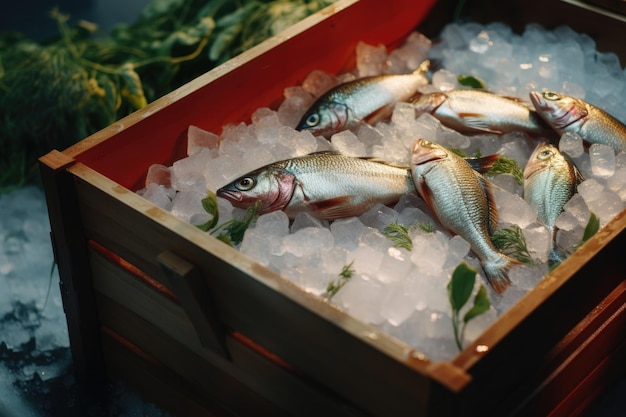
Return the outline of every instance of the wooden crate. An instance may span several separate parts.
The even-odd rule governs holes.
[[[40,159],[72,350],[79,375],[87,380],[107,377],[127,380],[154,402],[178,415],[372,415],[376,416],[573,415],[580,413],[625,366],[626,290],[620,256],[626,240],[626,210],[618,216],[450,362],[432,362],[420,352],[330,306],[238,252],[138,196],[134,191],[142,187],[147,169],[153,163],[169,164],[185,155],[184,131],[191,124],[216,132],[226,123],[247,120],[257,107],[277,105],[285,87],[299,83],[313,68],[335,73],[352,64],[352,52],[358,41],[396,46],[420,24],[432,28],[446,16],[445,2],[402,0],[342,0],[105,129],[61,152],[54,150]]]

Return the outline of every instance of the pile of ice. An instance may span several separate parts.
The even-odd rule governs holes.
[[[80,415],[97,417],[107,415],[137,415],[166,416],[152,404],[144,402],[136,392],[129,390],[123,383],[113,383],[101,386],[99,393],[88,392],[74,377],[67,326],[59,286],[59,276],[54,264],[46,204],[42,190],[32,185],[0,194],[0,415],[4,417],[34,417],[54,415]]]
[[[407,73],[428,57],[441,62],[441,68],[432,75],[432,83],[422,91],[458,89],[457,74],[468,74],[483,78],[490,90],[528,100],[528,91],[547,88],[584,98],[624,121],[626,112],[623,102],[625,76],[615,55],[596,51],[593,39],[564,27],[549,31],[532,24],[519,36],[503,25],[452,24],[446,27],[436,45],[418,33],[411,34],[405,45],[389,53],[383,46],[360,44],[357,50],[357,67],[353,72],[337,76],[314,70],[301,85],[285,89],[285,100],[278,109],[260,108],[253,115],[251,124],[243,123],[225,126],[221,135],[189,127],[188,157],[174,163],[172,167],[151,166],[141,195],[195,225],[209,219],[200,203],[208,188],[213,191],[241,175],[271,162],[331,148],[350,155],[379,157],[390,162],[407,164],[412,144],[416,138],[427,138],[471,155],[479,150],[482,155],[497,153],[515,160],[522,169],[538,141],[520,134],[466,136],[442,127],[436,119],[426,114],[416,119],[410,104],[398,103],[390,121],[334,135],[330,142],[292,128],[315,98],[338,82],[378,73]],[[480,274],[476,286],[484,282],[483,274],[466,241],[440,230],[419,197],[407,194],[394,208],[378,206],[359,217],[326,222],[301,214],[291,223],[281,211],[263,215],[246,233],[239,250],[320,297],[345,265],[352,263],[353,277],[331,301],[352,316],[374,325],[422,351],[435,360],[448,360],[456,355],[446,289],[453,270],[462,260],[476,266]],[[605,224],[625,207],[626,156],[602,145],[594,145],[587,154],[579,136],[568,134],[560,142],[560,149],[569,153],[587,178],[558,220],[560,245],[574,250],[593,211]],[[496,198],[500,213],[500,227],[519,225],[537,266],[516,266],[510,273],[513,284],[502,296],[490,291],[491,310],[468,324],[464,343],[471,341],[547,274],[549,231],[537,221],[536,212],[521,198],[522,188],[509,174],[491,178],[498,187]],[[413,251],[398,248],[381,232],[394,220],[408,227],[419,223],[435,225],[434,233],[412,228]],[[220,198],[220,223],[243,213]]]

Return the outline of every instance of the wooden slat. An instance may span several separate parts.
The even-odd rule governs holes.
[[[200,272],[195,266],[170,251],[164,251],[156,257],[168,278],[170,285],[194,327],[203,347],[213,351],[225,358],[230,358],[225,344],[225,329],[218,316],[211,296],[208,292]]]
[[[617,374],[624,371],[624,358],[620,358],[618,352],[623,351],[623,346],[626,341],[626,282],[623,282],[610,294],[563,339],[558,343],[546,357],[543,363],[537,365],[530,378],[522,379],[517,391],[509,393],[491,415],[495,416],[511,414],[517,416],[554,414],[566,416],[580,405],[585,405],[585,398],[593,399],[598,392],[585,381],[595,372],[605,372],[604,368],[611,366]],[[609,378],[604,383],[610,383]]]
[[[40,172],[45,193],[51,229],[51,238],[54,256],[60,277],[60,290],[67,321],[69,338],[77,376],[84,379],[97,380],[104,378],[102,354],[92,283],[90,277],[90,267],[88,262],[86,241],[82,228],[78,201],[72,175],[65,170],[76,162],[60,152],[52,151],[40,159]]]
[[[232,363],[218,357],[209,362],[206,356],[200,356],[186,345],[132,312],[112,299],[103,295],[97,297],[102,323],[129,343],[134,351],[142,353],[138,356],[147,356],[175,372],[187,385],[191,385],[203,395],[220,401],[229,409],[238,408],[237,413],[243,415],[277,415],[287,414],[307,416],[331,415],[356,416],[362,414],[353,407],[337,398],[335,394],[325,391],[267,360],[231,337],[227,337],[228,346],[233,356]],[[268,401],[276,405],[263,407],[277,408],[270,414],[264,411],[259,407]],[[260,397],[264,400],[258,405]]]
[[[409,410],[419,415],[425,409],[428,398],[430,380],[416,371],[428,363],[408,362],[412,350],[374,327],[361,323],[307,293],[214,238],[209,238],[196,228],[155,207],[140,197],[119,187],[78,163],[71,172],[89,177],[89,182],[77,177],[76,187],[81,197],[81,208],[85,230],[88,236],[119,255],[164,284],[168,282],[155,259],[164,249],[184,255],[186,259],[201,270],[210,293],[216,295],[216,308],[225,325],[246,335],[295,366],[314,380],[333,389],[341,396],[353,402],[364,402],[363,407],[379,415],[400,415]],[[373,390],[380,393],[380,398],[368,395]],[[95,188],[93,184],[103,186],[107,192]],[[138,203],[130,206],[119,200]]]

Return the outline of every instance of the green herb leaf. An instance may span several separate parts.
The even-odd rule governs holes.
[[[503,253],[527,265],[534,265],[534,262],[528,250],[526,240],[520,227],[514,224],[513,226],[496,230],[491,237],[494,246]]]
[[[469,299],[475,283],[476,270],[463,261],[454,271],[447,287],[450,303],[454,312],[458,313],[467,302]]]
[[[486,82],[480,78],[476,76],[468,75],[457,75],[457,79],[460,84],[467,87],[478,89],[486,89],[487,87]]]
[[[407,227],[401,224],[396,221],[389,223],[383,231],[384,236],[390,239],[394,242],[394,246],[406,249],[406,250],[411,251],[413,247],[411,238]]]
[[[585,228],[582,239],[581,244],[589,240],[592,236],[596,234],[600,228],[600,219],[595,213],[591,212],[589,220]]]
[[[506,174],[512,175],[516,181],[519,185],[523,185],[523,172],[515,160],[505,157],[499,157],[495,162],[493,166],[487,173],[491,175]]]
[[[211,216],[212,216],[210,220],[203,224],[196,226],[205,232],[215,227],[219,220],[219,216],[217,200],[216,194],[210,190],[207,190],[207,197],[201,200],[202,208]]]
[[[474,299],[473,307],[466,313],[463,319],[464,323],[468,323],[472,319],[488,311],[490,307],[490,303],[485,286],[481,284],[477,293]]]
[[[329,282],[327,286],[325,297],[328,302],[338,293],[341,288],[343,288],[352,277],[355,271],[352,268],[354,261],[353,261],[348,264],[344,266],[339,274],[338,278]]]

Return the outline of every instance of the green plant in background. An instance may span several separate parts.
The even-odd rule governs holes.
[[[454,332],[455,342],[460,352],[463,348],[462,342],[464,338],[464,334],[467,323],[476,317],[488,311],[490,307],[490,303],[485,286],[480,284],[478,291],[474,297],[473,305],[461,319],[461,310],[470,299],[474,287],[477,271],[464,262],[461,262],[453,272],[451,279],[447,287],[448,294],[452,312],[452,323]]]
[[[214,67],[334,2],[329,0],[153,0],[133,24],[120,24],[104,37],[96,37],[97,27],[92,23],[81,21],[72,26],[68,24],[69,17],[57,10],[51,11],[51,18],[57,21],[59,36],[44,42],[36,42],[14,33],[0,33],[0,192],[36,179],[36,159],[53,148],[63,149],[153,101]]]

